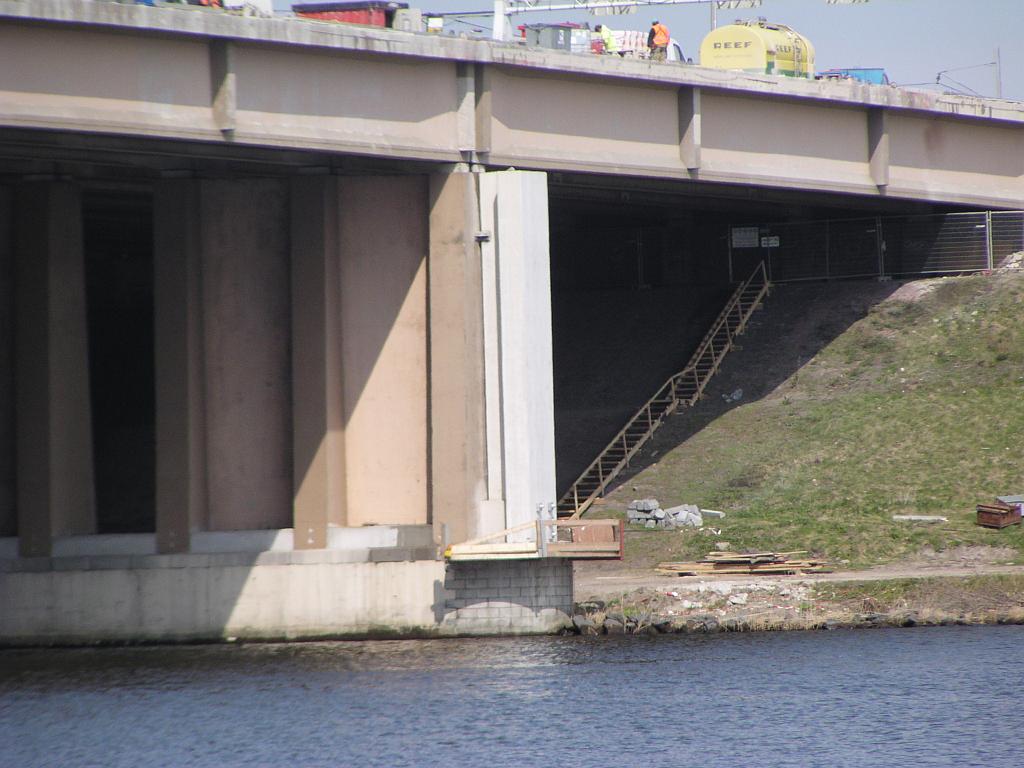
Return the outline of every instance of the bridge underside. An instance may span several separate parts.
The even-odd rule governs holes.
[[[156,533],[156,550],[189,551],[192,532],[307,528],[304,546],[324,546],[329,528],[373,524],[433,526],[433,539],[456,541],[516,523],[486,501],[502,497],[499,467],[486,465],[485,365],[466,344],[486,345],[468,310],[485,311],[466,266],[479,259],[474,184],[451,193],[452,166],[327,153],[12,129],[0,130],[1,237],[7,242],[0,358],[6,370],[28,372],[2,381],[0,411],[7,429],[0,464],[0,535],[20,537],[22,554],[47,554],[61,536],[115,533]],[[733,226],[950,212],[956,205],[687,181],[548,173],[555,434],[559,492],[647,396],[686,359],[742,269],[745,253],[728,248]],[[442,417],[463,424],[451,447],[433,424]],[[47,522],[18,513],[42,503],[54,510]],[[464,328],[470,339],[453,346],[444,321]],[[36,459],[46,468],[34,469],[23,453],[49,442]],[[481,411],[467,416],[449,402],[454,397]],[[305,251],[321,254],[307,272],[300,262]],[[338,281],[340,293],[320,295],[327,279]],[[445,272],[445,247],[461,259]],[[336,387],[345,393],[333,404],[323,393]],[[335,263],[324,263],[323,252],[341,253]]]

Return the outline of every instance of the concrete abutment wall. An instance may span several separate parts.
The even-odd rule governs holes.
[[[40,560],[6,564],[0,572],[0,645],[37,644],[73,645],[126,642],[170,642],[308,639],[410,636],[415,637],[554,633],[570,625],[572,609],[572,563],[562,560],[446,564],[432,559],[409,562],[346,562],[347,553],[324,550],[206,555],[161,555],[131,558],[111,557],[78,558],[60,570],[42,569]]]

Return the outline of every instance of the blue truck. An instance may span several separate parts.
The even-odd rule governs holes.
[[[872,84],[881,85],[889,85],[891,84],[887,75],[883,68],[835,68],[822,71],[818,73],[817,79],[852,79]]]

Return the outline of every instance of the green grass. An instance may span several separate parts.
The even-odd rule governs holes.
[[[770,395],[727,412],[613,493],[595,517],[623,507],[637,495],[658,497],[664,506],[688,502],[727,512],[720,537],[688,532],[639,532],[629,535],[627,557],[641,563],[701,556],[718,540],[728,540],[735,550],[805,550],[859,567],[905,558],[926,546],[940,550],[960,544],[1006,544],[1024,554],[1024,534],[1019,527],[996,532],[974,526],[974,506],[999,494],[1024,491],[1024,275],[944,279],[932,293],[914,302],[886,300],[849,328]],[[937,526],[893,522],[892,514],[944,515],[950,523]]]

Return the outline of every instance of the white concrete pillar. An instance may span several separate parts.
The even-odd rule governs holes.
[[[291,261],[293,464],[294,487],[293,510],[296,548],[322,548],[327,546],[327,530],[330,525],[345,525],[346,486],[344,413],[341,357],[342,341],[339,232],[339,181],[336,176],[296,177],[291,184]]]
[[[342,357],[347,497],[347,524],[427,524],[429,516],[427,333],[428,184],[425,176],[385,177],[344,177],[339,191],[341,270]]]
[[[504,171],[484,174],[480,177],[481,229],[491,234],[482,249],[487,420],[487,469],[490,500],[504,500],[504,528],[536,519],[538,505],[548,506],[556,501],[549,239],[546,174],[537,172]]]
[[[200,183],[203,328],[209,530],[273,529],[290,527],[292,520],[292,459],[288,189],[286,183],[272,180],[216,181]]]
[[[432,521],[439,544],[445,536],[451,544],[486,534],[484,502],[487,496],[484,412],[482,293],[479,247],[475,240],[479,219],[475,174],[461,172],[432,175],[430,185],[430,251],[429,255],[431,458]]]
[[[21,555],[26,556],[49,556],[54,536],[95,533],[95,504],[85,285],[80,192],[74,185],[63,183],[36,183],[23,185],[17,195],[15,278],[15,357],[17,505]]]
[[[201,280],[200,206],[199,182],[192,180],[167,180],[157,184],[154,191],[154,338],[156,463],[155,497],[157,546],[160,552],[185,552],[189,550],[191,532],[207,529],[205,420]]]
[[[15,402],[13,367],[14,361],[13,261],[13,221],[12,196],[9,189],[0,188],[0,537],[14,536],[17,529],[15,497],[15,435],[14,424]]]

